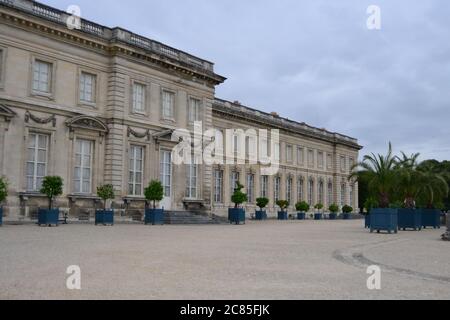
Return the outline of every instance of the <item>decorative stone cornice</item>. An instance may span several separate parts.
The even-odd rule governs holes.
[[[224,82],[226,78],[214,73],[214,65],[210,62],[196,57],[153,40],[143,37],[120,28],[108,28],[81,18],[81,28],[77,30],[70,30],[67,26],[67,20],[70,16],[66,12],[29,0],[0,0],[0,18],[7,23],[13,24],[20,28],[40,33],[67,42],[93,50],[96,50],[108,55],[124,55],[129,58],[138,59],[145,63],[150,63],[157,67],[168,69],[192,81],[205,81],[207,85],[212,87]]]
[[[11,110],[7,105],[0,104],[0,117],[3,117],[6,122],[10,122],[12,118],[14,118],[16,115],[16,113]]]
[[[31,120],[36,123],[41,124],[45,124],[52,123],[52,127],[56,127],[56,115],[54,114],[51,116],[47,118],[41,118],[34,115],[31,112],[27,111],[26,110],[25,117],[25,123],[29,123],[30,119]]]
[[[76,129],[83,129],[88,130],[95,131],[99,132],[100,136],[102,136],[106,135],[109,131],[109,130],[106,124],[102,121],[96,118],[82,115],[73,118],[65,122],[71,131],[73,131]]]
[[[362,149],[357,140],[337,133],[333,133],[323,129],[312,127],[304,123],[300,123],[292,120],[273,115],[254,109],[245,106],[216,98],[213,105],[213,112],[219,117],[232,120],[250,121],[268,128],[269,129],[278,129],[282,132],[292,133],[328,142],[334,144],[338,144],[347,146],[357,150]]]

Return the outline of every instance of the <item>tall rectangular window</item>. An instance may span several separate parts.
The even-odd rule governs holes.
[[[48,151],[49,139],[49,135],[37,134],[33,133],[29,135],[28,142],[27,172],[27,191],[39,191],[42,185],[43,178],[47,175]]]
[[[279,177],[275,177],[274,182],[274,199],[276,203],[279,199],[280,201],[280,196],[281,178]]]
[[[344,206],[345,205],[346,197],[346,186],[344,182],[341,186],[341,206]]]
[[[0,48],[0,85],[3,80],[4,78],[4,65],[3,61],[4,55],[4,50]]]
[[[316,204],[312,203],[314,202],[314,182],[311,178],[308,183],[308,202],[310,206],[314,206]]]
[[[138,83],[133,83],[133,102],[132,100],[133,108],[133,112],[138,113],[145,113],[145,105],[146,101],[145,96],[146,86]]]
[[[140,146],[133,146],[133,144],[130,148],[129,157],[129,195],[137,196],[141,196],[143,192],[143,175],[144,153],[144,148]]]
[[[292,178],[289,177],[287,180],[286,189],[286,200],[290,203],[288,204],[292,204],[292,188],[293,182]]]
[[[88,73],[82,72],[80,76],[80,101],[82,102],[86,102],[91,103],[95,102],[95,98],[96,76]]]
[[[255,201],[254,196],[254,182],[255,176],[252,174],[248,174],[247,177],[247,191],[248,201],[246,201],[250,204],[254,202]]]
[[[201,101],[197,99],[193,98],[190,98],[189,101],[189,105],[188,116],[189,124],[192,124],[197,121],[200,121],[201,117]]]
[[[164,190],[164,196],[167,197],[171,197],[172,169],[172,155],[170,151],[161,151],[160,172],[160,180],[163,186]]]
[[[33,90],[37,92],[46,93],[50,93],[51,91],[52,64],[50,63],[38,60],[35,60],[33,66]]]
[[[314,167],[315,161],[314,154],[314,150],[308,150],[308,166],[310,167]]]
[[[330,205],[334,203],[333,200],[333,185],[330,181],[328,184],[328,205]]]
[[[233,195],[239,181],[239,172],[232,172],[230,175],[230,195]]]
[[[164,119],[174,119],[175,98],[175,94],[173,92],[167,91],[163,91],[162,96],[162,115]]]
[[[188,164],[186,170],[187,170],[186,183],[186,197],[190,199],[196,199],[197,197],[197,191],[198,171],[198,166],[195,162],[193,156],[191,159],[191,164]]]
[[[342,172],[346,172],[346,160],[345,156],[341,156],[340,161],[341,170]]]
[[[298,165],[303,165],[304,163],[304,148],[300,147],[297,150],[297,161]]]
[[[262,176],[261,177],[261,197],[266,198],[268,198],[268,189],[269,177],[266,175]]]
[[[318,153],[317,159],[318,157],[318,167],[320,168],[324,168],[324,153],[320,151]]]
[[[332,169],[333,167],[333,156],[330,154],[328,154],[327,157],[327,165],[328,169]]]
[[[299,178],[297,184],[297,200],[298,202],[306,200],[304,198],[304,180],[303,178]]]
[[[290,163],[293,161],[293,149],[292,145],[288,145],[286,148],[286,161]]]
[[[217,203],[222,203],[223,201],[223,171],[221,170],[215,170],[214,173],[214,202]]]
[[[352,171],[353,171],[354,168],[353,167],[355,163],[354,164],[354,160],[355,159],[351,158],[349,160],[349,170]]]
[[[92,150],[93,142],[88,140],[78,139],[76,141],[75,159],[74,182],[74,192],[82,194],[91,194],[92,168]]]

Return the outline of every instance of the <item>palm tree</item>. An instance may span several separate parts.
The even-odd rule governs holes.
[[[397,179],[396,178],[395,188],[402,200],[404,200],[405,207],[410,209],[415,208],[416,204],[416,199],[419,195],[422,189],[422,184],[423,176],[421,172],[417,170],[418,164],[419,153],[414,154],[409,157],[402,151],[402,157],[396,157],[396,163],[395,167]]]
[[[389,149],[387,155],[384,156],[379,154],[377,155],[373,154],[364,156],[363,161],[356,164],[352,170],[358,167],[361,169],[353,172],[349,178],[350,179],[356,178],[359,179],[363,177],[367,179],[369,190],[378,198],[378,202],[381,208],[388,208],[390,203],[390,196],[394,189],[396,173],[395,169],[396,163],[397,165],[396,158],[393,156],[392,145],[393,144],[389,143]]]
[[[421,192],[423,192],[427,202],[427,208],[432,209],[434,206],[436,200],[448,197],[449,187],[443,175],[439,171],[437,167],[433,164],[428,162],[429,163],[423,163],[418,169],[422,176],[421,185]]]

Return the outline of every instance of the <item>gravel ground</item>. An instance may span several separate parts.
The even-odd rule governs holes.
[[[119,225],[112,227],[96,227],[92,225],[71,225],[54,228],[41,228],[33,225],[19,226],[5,226],[0,229],[0,299],[245,299],[450,299],[450,243],[439,240],[444,230],[427,230],[420,232],[401,232],[396,235],[372,234],[362,228],[363,221],[326,221],[250,222],[242,226],[219,225],[205,226],[165,226]],[[382,289],[374,292],[367,289],[367,267],[374,264],[382,268]],[[71,264],[81,267],[81,290],[66,289],[67,269]]]

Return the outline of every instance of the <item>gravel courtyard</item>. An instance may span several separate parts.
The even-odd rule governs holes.
[[[33,225],[15,226],[7,225],[0,228],[0,299],[386,299],[450,299],[450,243],[439,240],[445,229],[416,232],[401,232],[397,235],[371,234],[362,228],[363,221],[328,221],[250,222],[242,226],[219,225],[207,226],[165,226],[119,225],[112,227],[96,227],[92,225],[69,225],[56,228],[41,228]],[[367,290],[367,267],[374,264],[382,268],[382,289],[378,291]],[[81,290],[70,291],[66,287],[66,268],[72,264],[81,267]]]

